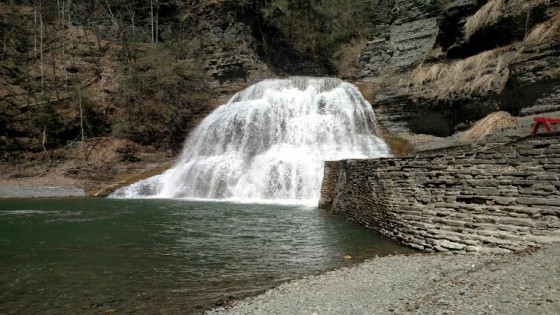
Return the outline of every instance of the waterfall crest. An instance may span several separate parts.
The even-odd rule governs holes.
[[[251,86],[233,96],[226,104],[219,107],[196,127],[185,142],[183,152],[173,167],[164,173],[118,190],[111,196],[128,198],[141,197],[206,199],[222,199],[247,202],[316,203],[319,198],[323,171],[323,161],[351,158],[376,158],[390,155],[388,147],[377,135],[375,116],[371,106],[353,85],[334,78],[293,77],[285,79],[269,79]]]

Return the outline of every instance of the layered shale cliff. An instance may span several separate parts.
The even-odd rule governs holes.
[[[509,143],[489,142],[479,148],[459,148],[428,152],[411,157],[370,160],[351,160],[326,162],[320,202],[319,207],[365,226],[414,248],[427,251],[452,252],[507,252],[538,245],[560,241],[560,133],[555,133],[518,139]]]
[[[360,56],[361,71],[357,77],[374,93],[372,102],[382,126],[390,132],[403,135],[419,133],[445,137],[469,127],[474,122],[495,111],[504,110],[516,116],[550,112],[559,109],[560,99],[560,10],[558,0],[505,1],[501,0],[478,1],[472,0],[440,1],[415,1],[395,2],[391,12],[403,12],[381,20],[385,21],[370,35],[365,49]]]

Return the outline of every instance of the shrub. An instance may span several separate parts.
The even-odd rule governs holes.
[[[413,71],[411,81],[407,82],[412,90],[413,94],[418,97],[435,98],[439,100],[447,101],[470,96],[481,96],[486,95],[492,91],[499,92],[504,88],[509,76],[509,71],[508,66],[512,53],[507,49],[495,49],[497,50],[486,51],[474,56],[447,64],[442,63],[430,65],[421,65]]]
[[[388,145],[393,155],[399,157],[408,155],[414,151],[414,146],[407,140],[403,138],[396,135],[390,133],[386,130],[381,129],[381,137]]]
[[[366,1],[359,2],[346,0],[330,1],[284,0],[274,0],[261,8],[266,21],[281,31],[294,48],[300,52],[312,55],[317,58],[329,58],[338,51],[341,46],[349,44],[354,40],[359,40],[365,38],[375,26],[372,19],[374,7]]]
[[[177,148],[185,138],[189,123],[198,115],[207,110],[208,99],[205,73],[194,60],[190,61],[175,60],[165,52],[156,48],[151,48],[129,68],[124,84],[121,87],[116,100],[123,110],[120,116],[113,125],[114,134],[142,144],[153,144],[160,147],[166,147]]]

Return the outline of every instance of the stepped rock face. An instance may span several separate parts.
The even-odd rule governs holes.
[[[409,1],[407,15],[381,27],[385,32],[374,32],[361,56],[361,80],[368,82],[375,93],[374,105],[382,127],[394,133],[420,133],[441,136],[447,136],[494,111],[504,110],[516,115],[528,115],[558,110],[560,103],[560,3],[556,0],[511,1],[507,2],[495,0],[485,2],[470,0],[458,0],[446,3]]]
[[[480,147],[465,147],[449,148],[445,151],[426,151],[414,157],[364,160],[349,160],[326,162],[319,207],[358,223],[416,249],[432,252],[488,252],[503,253],[522,249],[527,247],[560,242],[560,202],[557,197],[560,166],[558,158],[560,146],[558,133],[518,138],[511,143],[490,142]]]
[[[221,85],[235,84],[245,82],[255,82],[279,74],[323,76],[332,74],[328,64],[314,60],[309,56],[297,52],[269,25],[263,23],[257,0],[245,5],[241,4],[236,1],[224,1],[219,3],[210,2],[196,7],[192,15],[195,32],[191,33],[193,49],[201,49],[204,53],[204,67],[211,76]]]
[[[438,28],[436,18],[430,18],[397,25],[390,28],[389,36],[384,36],[370,40],[366,49],[362,55],[360,61],[362,67],[361,76],[380,77],[388,73],[400,73],[420,63],[426,56],[433,46],[439,29]]]
[[[13,152],[41,152],[75,142],[83,132],[74,105],[86,96],[86,138],[110,136],[121,127],[137,104],[190,108],[171,124],[162,122],[166,117],[154,122],[155,133],[173,125],[178,134],[186,134],[196,119],[205,116],[211,106],[207,98],[223,99],[241,88],[266,78],[285,75],[334,76],[347,74],[340,64],[352,65],[348,76],[358,78],[374,97],[372,101],[382,128],[398,134],[414,133],[447,136],[494,111],[504,110],[514,115],[544,114],[560,108],[560,0],[376,0],[366,1],[368,10],[359,12],[367,22],[355,27],[360,31],[336,41],[314,36],[312,40],[323,41],[337,48],[323,54],[296,45],[301,33],[294,36],[275,19],[291,9],[281,7],[286,3],[257,0],[235,1],[231,0],[213,1],[197,0],[189,2],[170,2],[162,7],[155,50],[149,5],[130,7],[119,1],[81,2],[74,4],[76,12],[67,26],[62,22],[52,1],[46,8],[44,59],[37,52],[35,25],[37,11],[34,6],[0,3],[0,34],[5,40],[1,56],[0,73],[5,79],[0,85],[0,158],[4,159]],[[321,35],[321,24],[329,22],[325,17],[299,14],[293,17],[314,19],[316,28],[308,31]],[[177,82],[185,89],[175,93],[155,93],[157,83],[173,90]],[[168,100],[167,95],[188,95],[192,102]],[[133,87],[146,92],[143,96],[123,93]],[[120,12],[120,22],[109,12]],[[310,2],[289,1],[304,6]],[[172,139],[179,139],[174,131],[170,132]],[[192,79],[194,88],[184,82]],[[173,140],[170,147],[182,142]],[[145,138],[132,136],[131,141]],[[344,14],[357,14],[349,9]],[[169,69],[157,66],[165,63]],[[154,62],[164,57],[164,62]],[[157,76],[174,79],[163,80]],[[363,34],[370,34],[362,41]]]
[[[555,47],[543,47],[543,49],[533,49],[522,54],[510,65],[510,79],[506,88],[502,95],[502,106],[514,112],[518,112],[522,115],[527,115],[540,114],[552,111],[556,111],[560,109],[560,44]]]
[[[402,73],[421,62],[432,49],[439,31],[438,20],[441,9],[440,1],[432,0],[412,0],[408,1],[376,1],[377,11],[373,18],[376,22],[377,26],[370,35],[367,45],[360,58],[361,71],[360,76],[372,79],[379,79],[385,76]]]

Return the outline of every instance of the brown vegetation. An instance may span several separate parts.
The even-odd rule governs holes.
[[[468,130],[461,136],[461,141],[468,142],[477,141],[504,128],[517,125],[517,118],[504,111],[498,111],[500,112],[495,112],[478,121]]]
[[[367,82],[356,82],[355,85],[361,94],[364,98],[366,100],[371,104],[373,104],[375,100],[375,96],[374,91],[376,87],[375,84],[374,84]]]
[[[412,72],[410,81],[406,82],[414,95],[418,97],[423,97],[445,101],[457,99],[470,96],[480,96],[485,95],[492,91],[497,92],[502,91],[509,76],[508,64],[513,53],[509,48],[487,51],[468,58],[452,62],[448,64],[442,63],[430,65],[421,65]]]
[[[541,45],[544,44],[548,44],[555,45],[560,44],[560,12],[559,12],[548,20],[534,27],[526,37],[522,43],[523,46],[528,46],[528,47]]]
[[[370,1],[351,1],[347,0],[331,1],[285,0],[272,0],[260,8],[268,23],[281,31],[287,38],[289,43],[293,45],[295,49],[302,53],[306,53],[321,59],[330,59],[334,57],[338,69],[344,71],[343,66],[352,62],[359,53],[357,49],[365,44],[364,39],[375,25],[371,18],[375,8]],[[346,47],[353,51],[345,55]]]
[[[208,88],[209,79],[197,64],[196,55],[189,55],[172,41],[162,42],[158,39],[162,34],[153,29],[155,18],[167,21],[170,17],[152,13],[159,9],[159,1],[153,1],[157,6],[137,6],[117,1],[93,2],[89,4],[66,1],[42,2],[23,1],[17,4],[0,3],[0,36],[3,46],[0,55],[0,159],[15,161],[26,152],[42,152],[48,165],[56,162],[54,151],[63,148],[69,149],[76,144],[87,146],[88,140],[113,135],[145,144],[155,144],[162,149],[179,149],[191,122],[206,111],[210,92]]]
[[[359,76],[360,66],[359,61],[360,55],[365,48],[367,43],[367,38],[360,38],[358,39],[354,39],[349,43],[342,45],[333,56],[333,61],[339,75],[342,79],[354,79]]]
[[[539,5],[549,5],[551,0],[512,0],[508,1],[502,0],[489,0],[486,4],[479,9],[475,14],[467,18],[464,28],[465,39],[469,39],[478,31],[494,24],[501,18],[505,17],[507,12],[511,13],[528,12]]]
[[[382,130],[381,133],[382,138],[388,145],[392,154],[397,157],[406,156],[414,151],[414,146],[406,139],[402,137],[389,133],[388,131]]]
[[[478,30],[493,24],[501,17],[505,4],[505,0],[489,0],[486,4],[479,9],[476,13],[468,18],[465,24],[464,30],[465,34],[465,38],[469,38]]]

